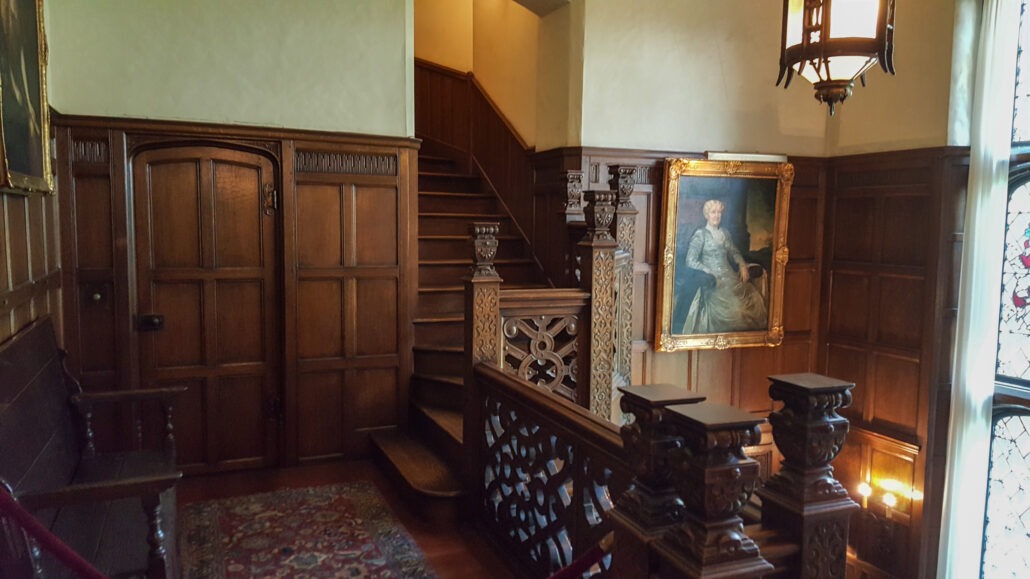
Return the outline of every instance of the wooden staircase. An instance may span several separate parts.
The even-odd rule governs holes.
[[[456,519],[457,500],[463,494],[458,474],[461,465],[464,356],[463,347],[464,321],[464,279],[470,271],[473,252],[468,226],[474,221],[494,221],[500,223],[496,267],[507,288],[547,286],[544,275],[532,255],[528,244],[485,181],[478,176],[462,172],[457,162],[446,157],[420,156],[419,161],[418,295],[414,323],[414,373],[411,380],[411,405],[407,428],[377,433],[371,437],[382,463],[417,511],[427,518],[447,522]]]

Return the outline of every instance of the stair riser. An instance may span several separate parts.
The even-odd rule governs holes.
[[[418,201],[419,213],[480,213],[489,214],[498,212],[497,201],[492,197],[456,197],[442,196],[420,193]]]
[[[510,220],[493,217],[478,219],[471,217],[436,217],[431,214],[419,215],[419,235],[469,235],[469,224],[478,221],[488,221],[499,222],[499,234],[512,234]]]
[[[426,240],[422,238],[419,242],[419,259],[471,259],[475,255],[471,239]],[[499,241],[496,259],[509,259],[526,257],[525,245],[521,239],[503,239]]]
[[[417,350],[414,353],[414,370],[418,373],[445,376],[462,377],[464,372],[464,355],[460,352],[425,351]]]
[[[450,467],[455,472],[461,472],[461,466],[463,462],[462,444],[453,438],[441,426],[428,417],[416,407],[412,407],[410,415],[411,419],[411,431],[427,443]]]
[[[463,386],[451,383],[429,379],[419,376],[414,376],[411,382],[412,395],[413,399],[425,405],[456,410],[463,410],[464,390]]]
[[[459,346],[463,344],[463,339],[464,327],[463,322],[435,322],[431,323],[423,322],[415,322],[415,345],[438,346]]]
[[[467,276],[471,265],[451,265],[429,266],[422,263],[419,267],[419,285],[424,286],[460,284],[463,277]],[[501,278],[507,283],[513,283],[524,284],[534,282],[537,276],[536,269],[532,263],[525,264],[499,264],[495,266]]]
[[[419,176],[419,191],[439,191],[456,192],[479,193],[482,187],[481,180],[477,177],[472,177],[457,175],[433,175],[422,173]]]
[[[452,498],[429,497],[412,490],[403,476],[388,458],[381,451],[376,450],[375,454],[377,463],[393,482],[394,488],[398,489],[401,495],[413,512],[423,519],[438,524],[447,526],[456,525],[459,518],[460,499]]]
[[[416,316],[426,316],[436,314],[449,314],[462,312],[464,307],[464,294],[460,291],[447,292],[419,293],[418,301],[416,311]]]
[[[457,165],[454,161],[447,159],[428,159],[420,156],[418,164],[419,170],[423,172],[442,173],[452,173],[457,172]]]

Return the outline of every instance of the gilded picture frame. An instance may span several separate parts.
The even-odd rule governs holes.
[[[668,351],[780,345],[783,339],[782,321],[785,271],[788,260],[787,233],[790,191],[794,175],[793,164],[773,162],[715,161],[680,158],[666,159],[658,269],[656,351]]]
[[[51,170],[49,124],[49,109],[46,87],[47,48],[43,18],[43,0],[0,0],[0,84],[0,191],[7,193],[29,194],[53,192],[53,178]]]

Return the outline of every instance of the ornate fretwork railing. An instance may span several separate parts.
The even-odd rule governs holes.
[[[470,372],[466,438],[471,507],[477,524],[524,576],[545,577],[582,556],[609,532],[614,532],[614,548],[588,574],[633,579],[655,577],[762,577],[770,574],[811,578],[844,578],[849,517],[856,506],[833,478],[829,464],[842,446],[848,423],[835,412],[850,403],[850,384],[811,374],[772,377],[771,395],[785,406],[769,417],[785,458],[783,470],[757,492],[763,497],[762,524],[745,527],[740,513],[759,484],[759,466],[743,449],[759,441],[762,418],[728,405],[703,402],[703,397],[670,385],[622,387],[621,408],[633,418],[620,428],[539,386],[527,382],[493,364],[483,363]]]
[[[481,365],[475,369],[473,397],[480,402],[475,420],[478,424],[478,454],[473,462],[478,465],[474,488],[477,520],[499,548],[529,576],[545,577],[566,566],[596,545],[612,528],[607,513],[612,507],[612,498],[625,490],[630,477],[629,467],[623,460],[622,442],[615,427],[578,406],[554,396],[547,390],[521,380],[497,368]],[[611,561],[606,557],[592,570],[604,577]]]
[[[501,290],[502,281],[493,265],[497,244],[498,223],[478,222],[471,226],[475,252],[475,265],[467,281],[466,306],[466,350],[469,366],[482,362],[488,362],[589,409],[600,417],[612,419],[613,372],[615,367],[616,300],[615,295],[615,251],[618,244],[608,231],[616,212],[613,191],[587,192],[590,205],[586,208],[588,232],[578,246],[583,266],[582,287],[578,289],[535,289]]]

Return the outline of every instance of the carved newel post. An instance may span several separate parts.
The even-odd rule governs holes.
[[[662,409],[671,405],[699,403],[705,400],[704,396],[668,384],[619,387],[622,396],[620,402],[622,411],[633,416],[633,421],[622,426],[620,430],[626,457],[634,475],[630,488],[619,496],[611,513],[615,534],[611,573],[613,577],[649,577],[657,568],[657,562],[651,551],[651,545],[671,526],[681,521],[684,506],[671,480],[671,472],[668,460],[671,451],[682,448],[682,440],[664,418],[666,414]]]
[[[589,337],[589,347],[579,360],[578,388],[587,390],[590,411],[605,419],[610,419],[612,411],[612,386],[614,365],[615,313],[615,252],[617,244],[609,229],[615,214],[614,193],[610,191],[587,191],[586,198],[589,204],[585,209],[588,231],[578,247],[581,258],[581,288],[590,293],[590,306],[589,317],[582,323],[584,335]],[[589,376],[589,380],[583,380],[584,375]],[[579,400],[583,400],[581,391]]]
[[[478,363],[486,363],[499,367],[503,361],[500,319],[500,286],[502,281],[493,264],[498,244],[496,236],[499,230],[499,222],[475,222],[468,226],[474,248],[474,264],[465,280],[464,352],[465,356],[465,396],[463,432],[467,457],[465,465],[478,464],[478,456],[482,442],[482,408],[475,402],[479,399],[473,369]],[[475,482],[481,473],[471,472],[466,468],[466,488],[475,489]],[[476,500],[476,492],[469,492],[470,501]]]
[[[770,478],[758,493],[763,502],[762,519],[764,527],[780,529],[789,533],[800,546],[800,578],[845,578],[849,523],[850,515],[859,508],[839,482],[832,477],[833,469],[830,463],[841,452],[849,427],[848,420],[838,415],[836,410],[850,406],[854,384],[815,374],[771,375],[770,397],[785,404],[783,409],[772,413],[769,418],[777,446],[784,457],[781,471]]]
[[[740,512],[754,491],[759,477],[759,463],[745,455],[743,448],[758,443],[761,437],[760,424],[766,421],[745,411],[726,404],[707,403],[702,405],[678,405],[667,408],[668,420],[683,439],[684,449],[672,452],[673,480],[687,510],[683,521],[654,546],[661,559],[659,577],[724,578],[758,577],[774,569],[760,554],[758,546],[744,532]]]
[[[637,166],[614,165],[609,167],[611,177],[609,184],[617,196],[617,204],[615,222],[615,236],[618,246],[616,253],[616,326],[615,383],[617,387],[630,385],[632,378],[632,317],[634,297],[634,251],[635,229],[637,211],[633,205],[631,199],[636,181]]]

